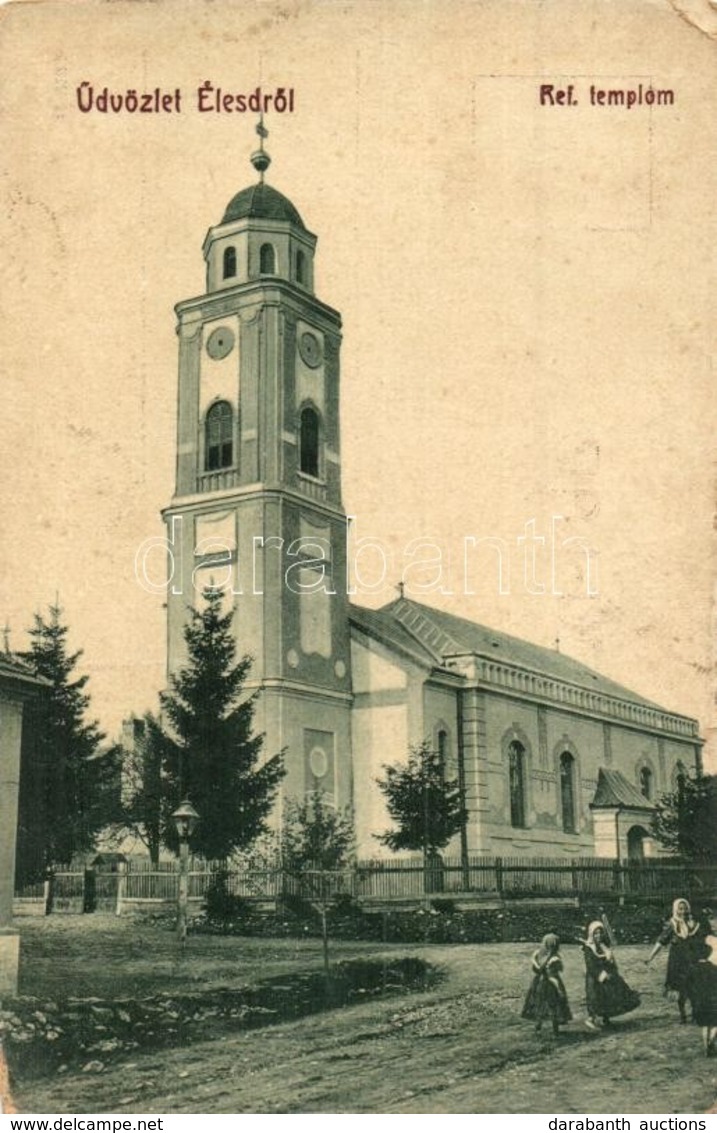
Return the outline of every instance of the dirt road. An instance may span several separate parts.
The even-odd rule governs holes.
[[[565,948],[567,985],[576,1019],[557,1040],[536,1036],[531,1026],[520,1019],[530,947],[515,944],[415,949],[445,970],[446,980],[433,992],[363,1004],[292,1023],[127,1060],[96,1074],[59,1075],[52,1081],[28,1083],[15,1093],[20,1112],[116,1113],[392,1113],[696,1113],[711,1108],[717,1095],[717,1060],[703,1057],[698,1028],[678,1024],[676,1007],[661,996],[662,971],[643,967],[645,949],[623,948],[620,954],[624,974],[644,995],[639,1011],[595,1035],[584,1027],[581,960],[578,948]]]

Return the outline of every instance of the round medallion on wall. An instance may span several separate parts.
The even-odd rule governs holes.
[[[229,327],[224,326],[216,328],[212,331],[207,340],[206,345],[207,352],[212,359],[219,360],[226,358],[233,348],[235,340],[234,332]]]
[[[335,675],[342,680],[346,673],[346,668],[345,663],[341,660],[337,660],[334,666]]]
[[[316,335],[311,332],[307,331],[300,334],[298,346],[300,355],[305,364],[311,368],[317,368],[321,363],[323,359],[323,352],[321,343]]]
[[[312,775],[317,779],[323,778],[326,774],[328,770],[328,758],[325,751],[321,747],[315,746],[311,751],[309,757],[309,764]]]
[[[290,667],[294,669],[298,668],[299,662],[299,657],[297,651],[291,648],[287,653],[287,661]]]

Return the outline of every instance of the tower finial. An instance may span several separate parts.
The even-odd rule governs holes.
[[[263,110],[260,114],[259,122],[256,126],[255,129],[260,138],[260,148],[252,154],[250,159],[253,166],[260,173],[260,182],[264,183],[264,174],[271,162],[271,157],[264,151],[264,139],[268,137],[268,130],[263,124]]]

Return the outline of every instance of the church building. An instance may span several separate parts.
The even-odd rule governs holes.
[[[351,604],[347,590],[347,519],[342,497],[340,431],[341,316],[314,293],[315,238],[292,203],[263,179],[270,162],[262,146],[251,158],[259,180],[235,195],[205,238],[206,291],[178,304],[179,382],[175,496],[163,513],[172,552],[172,577],[168,594],[168,672],[175,672],[183,660],[187,606],[200,604],[202,589],[212,581],[234,604],[238,653],[253,656],[252,685],[261,688],[255,726],[264,733],[267,756],[285,749],[284,797],[300,797],[319,787],[336,806],[354,808],[359,858],[383,853],[373,835],[391,826],[375,781],[383,764],[407,758],[409,746],[428,741],[463,788],[468,822],[447,853],[562,857],[643,855],[654,851],[647,831],[654,800],[700,764],[701,746],[696,720],[667,711],[565,655],[421,604],[405,594],[378,610]]]

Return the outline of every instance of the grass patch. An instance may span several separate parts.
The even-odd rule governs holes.
[[[50,1002],[30,996],[7,1002],[0,1014],[0,1032],[4,1039],[10,1069],[16,1079],[30,1079],[78,1068],[88,1073],[98,1073],[130,1052],[144,1053],[221,1037],[225,1034],[288,1021],[369,998],[430,989],[438,980],[437,969],[418,957],[343,960],[333,967],[328,977],[323,971],[296,972],[245,986],[220,988],[137,999],[72,998]]]

